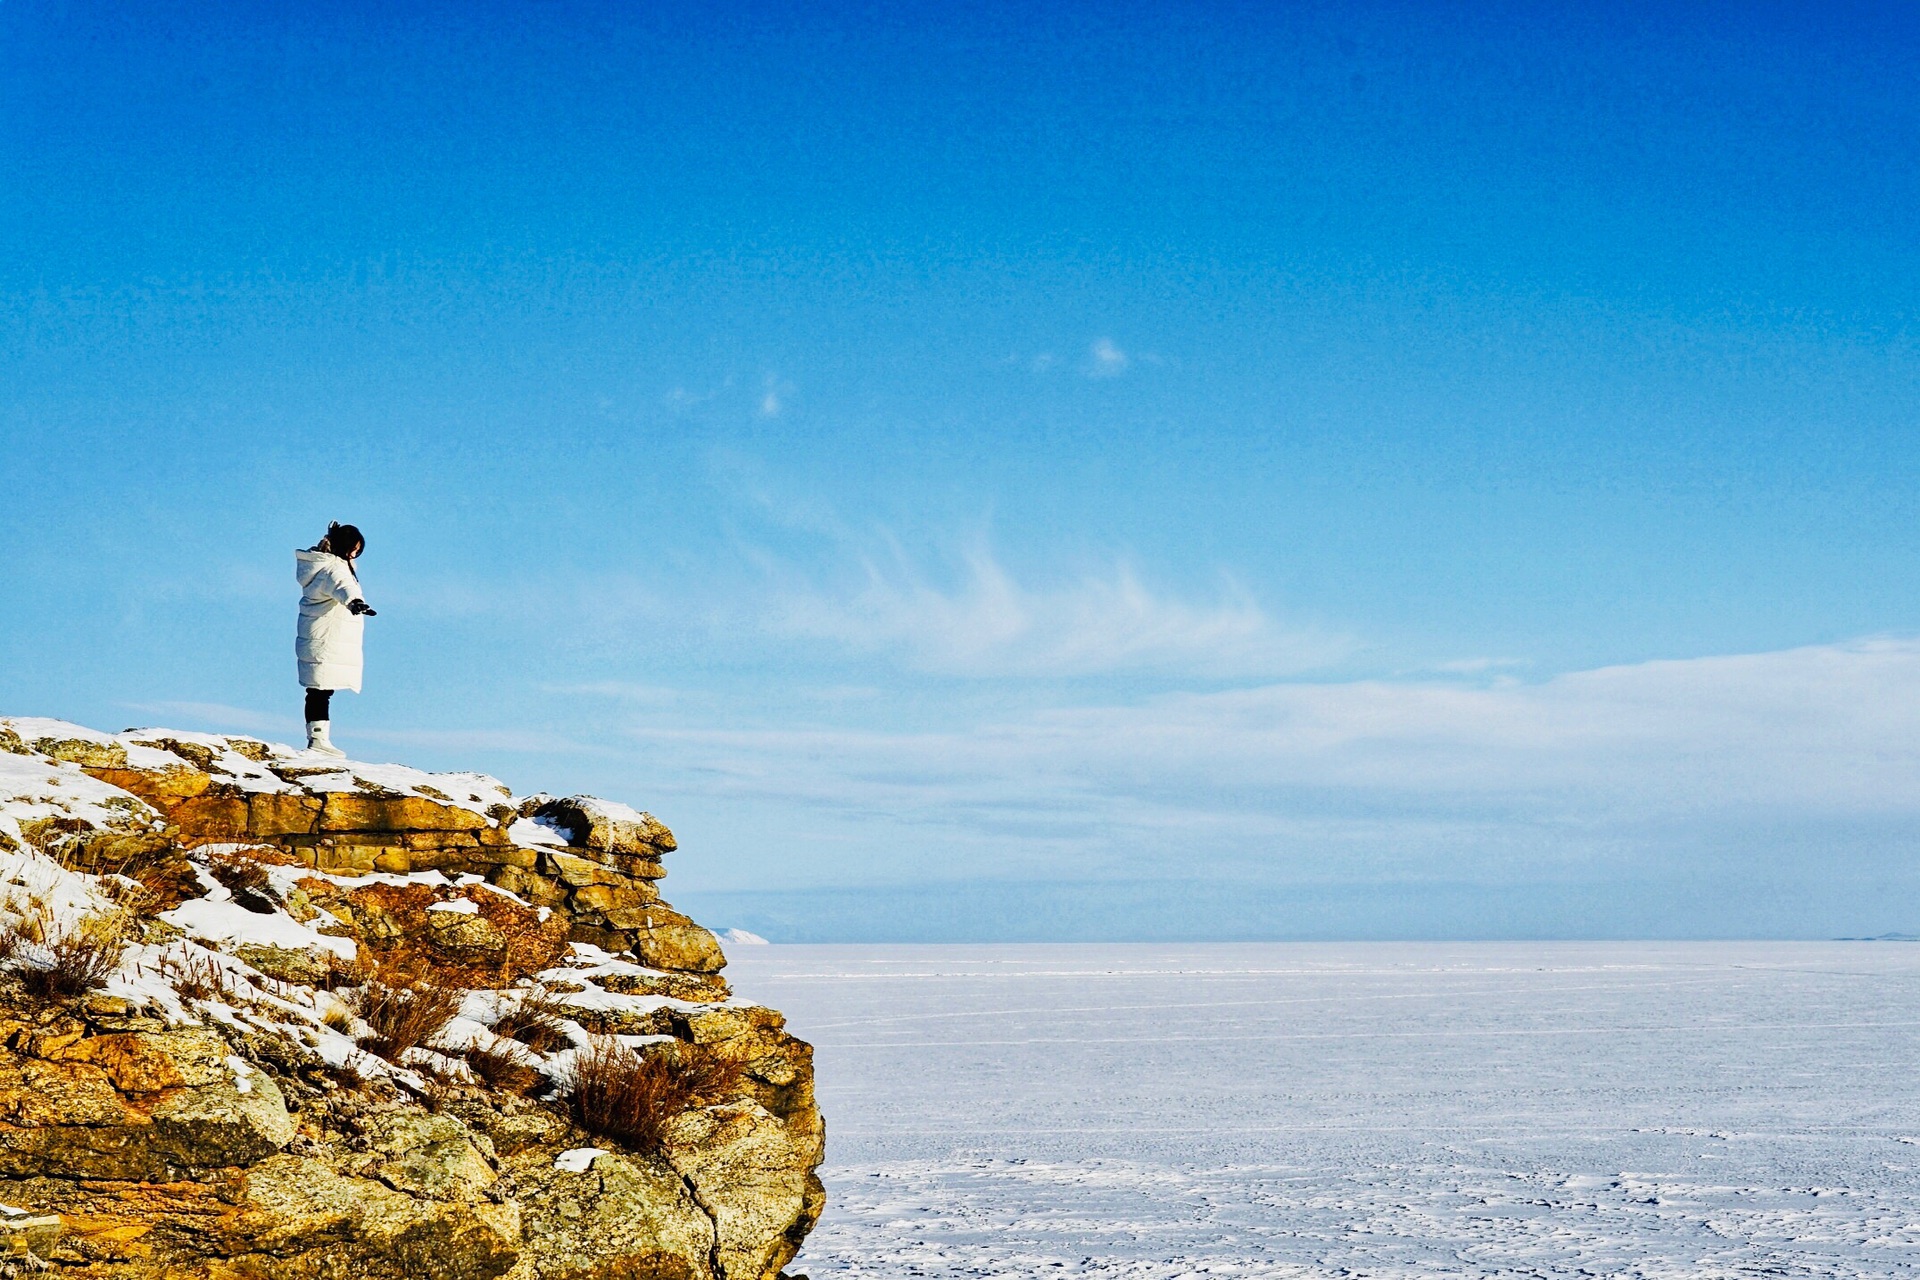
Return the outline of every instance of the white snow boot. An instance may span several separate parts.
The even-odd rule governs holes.
[[[345,753],[331,744],[329,737],[330,721],[308,721],[307,728],[308,738],[307,749],[309,753],[344,759]]]

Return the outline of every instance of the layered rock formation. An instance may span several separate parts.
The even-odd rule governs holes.
[[[332,1280],[353,1277],[465,1280],[772,1280],[793,1256],[821,1210],[822,1123],[813,1101],[810,1047],[786,1034],[779,1013],[729,995],[719,943],[659,895],[672,833],[649,815],[589,797],[516,796],[492,778],[314,758],[258,740],[149,730],[107,735],[55,721],[0,720],[0,1266],[130,1280]],[[611,1126],[582,1102],[579,1083],[591,1061],[646,1068],[615,1102],[647,1122]]]

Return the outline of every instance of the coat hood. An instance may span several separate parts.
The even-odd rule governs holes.
[[[333,553],[311,549],[302,549],[295,552],[296,564],[296,581],[303,587],[310,585],[316,575],[324,569],[331,569],[337,574],[351,580],[358,580],[349,562]]]

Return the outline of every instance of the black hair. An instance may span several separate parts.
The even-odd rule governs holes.
[[[348,560],[350,552],[356,549],[364,550],[366,540],[355,525],[330,522],[327,533],[312,550],[325,551],[339,556]]]

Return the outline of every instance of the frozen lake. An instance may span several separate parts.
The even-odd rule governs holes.
[[[829,1124],[828,1215],[792,1269],[822,1277],[1543,1276],[1888,1276],[1920,1273],[1920,943],[1599,944],[1595,943],[729,947],[736,989],[785,1010],[795,1031],[818,1046],[819,1094]]]

